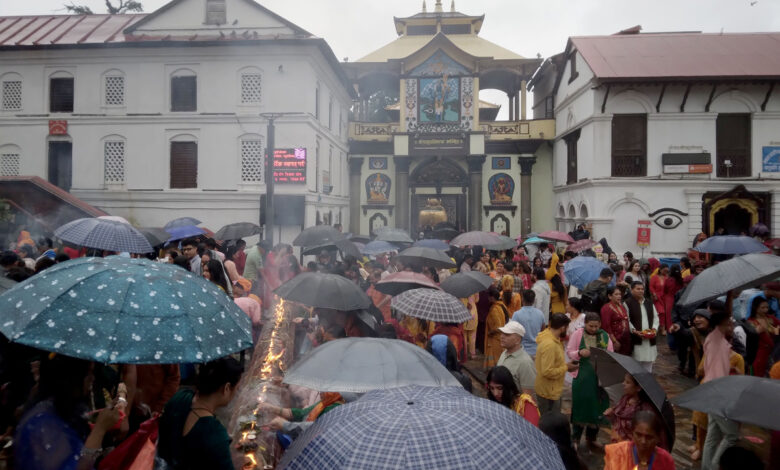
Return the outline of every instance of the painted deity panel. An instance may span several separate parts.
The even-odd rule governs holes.
[[[366,180],[365,185],[367,196],[367,202],[370,204],[387,204],[389,201],[391,182],[390,177],[381,173],[375,173],[370,175]]]
[[[512,203],[513,196],[515,185],[513,178],[509,175],[505,173],[498,173],[491,177],[488,182],[488,187],[491,204],[498,205],[508,205]]]
[[[420,78],[419,123],[456,123],[460,121],[460,80],[457,78],[451,78],[446,74],[439,78]]]

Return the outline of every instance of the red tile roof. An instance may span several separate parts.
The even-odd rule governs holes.
[[[64,15],[30,16],[0,17],[0,46],[22,46],[94,44],[124,42],[126,38],[122,31],[148,15],[144,14],[122,14],[118,15],[102,14],[93,15]]]
[[[666,80],[700,78],[729,79],[747,78],[760,79],[780,79],[780,33],[745,33],[713,34],[691,33],[652,33],[648,34],[621,34],[609,36],[573,37],[569,40],[583,57],[598,79],[606,80],[662,79]]]

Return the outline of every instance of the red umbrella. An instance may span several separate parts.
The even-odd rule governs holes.
[[[582,239],[584,240],[579,240],[567,246],[566,249],[567,251],[578,252],[587,250],[598,244],[596,241],[588,239]]]
[[[568,243],[573,243],[574,239],[569,235],[565,233],[560,231],[556,231],[552,230],[553,231],[546,231],[539,234],[538,237],[541,238],[554,241],[558,241]]]
[[[376,284],[376,289],[381,292],[390,295],[397,295],[407,290],[419,288],[424,288],[441,289],[434,281],[423,275],[418,273],[407,271],[403,271],[388,275]]]

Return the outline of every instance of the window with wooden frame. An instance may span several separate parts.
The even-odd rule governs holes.
[[[49,91],[50,112],[57,112],[72,113],[74,108],[74,79],[71,77],[59,77],[55,78],[50,78]]]
[[[315,117],[319,122],[320,116],[320,89],[319,84],[317,84],[315,90]]]
[[[612,165],[611,176],[616,177],[642,177],[647,175],[647,114],[614,114],[612,120]]]
[[[568,82],[569,83],[573,82],[579,75],[577,70],[576,63],[576,50],[570,54],[569,59],[569,66],[570,76]]]
[[[170,147],[170,189],[176,189],[197,188],[198,161],[197,142],[171,142]]]
[[[741,177],[751,177],[751,114],[718,114],[716,121],[716,157],[717,163],[716,176],[720,178]]]
[[[214,25],[226,24],[226,0],[206,0],[206,13],[205,24]]]
[[[567,147],[567,177],[566,184],[575,184],[578,180],[578,171],[577,173],[578,156],[577,151],[578,141],[580,134],[580,130],[578,129],[566,135],[563,139]]]
[[[175,76],[171,77],[171,112],[190,112],[197,111],[197,77],[194,75],[184,75],[182,76]]]

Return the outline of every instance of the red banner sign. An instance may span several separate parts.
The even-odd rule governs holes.
[[[640,226],[637,230],[637,245],[641,247],[645,247],[649,246],[650,242],[651,232],[651,228],[648,226]]]
[[[68,131],[68,124],[67,120],[49,120],[49,135],[67,135]]]

